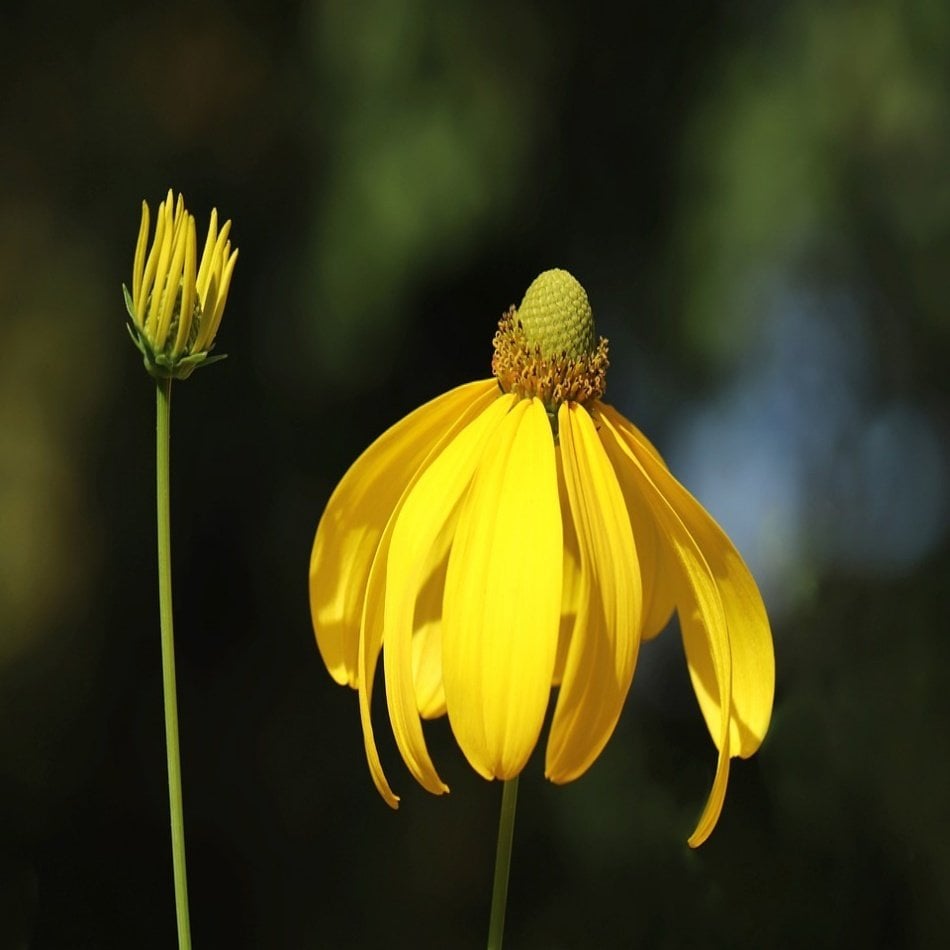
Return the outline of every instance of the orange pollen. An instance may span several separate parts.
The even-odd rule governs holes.
[[[606,371],[609,365],[607,340],[601,337],[595,350],[586,357],[570,358],[564,353],[552,356],[543,355],[540,344],[529,344],[516,309],[513,305],[501,318],[493,342],[494,351],[492,369],[503,391],[525,398],[536,397],[540,399],[549,413],[556,413],[559,406],[565,402],[588,403],[603,396],[606,390]]]

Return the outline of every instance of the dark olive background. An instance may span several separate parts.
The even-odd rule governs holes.
[[[488,376],[494,323],[542,268],[567,266],[584,282],[612,351],[608,399],[643,427],[742,548],[763,589],[773,621],[779,679],[772,728],[759,756],[735,765],[721,824],[703,849],[686,848],[714,770],[714,751],[692,697],[675,625],[645,649],[618,732],[590,772],[567,788],[545,783],[540,749],[521,779],[506,947],[939,947],[950,923],[948,615],[947,371],[950,337],[950,6],[932,2],[631,4],[622,12],[562,1],[101,3],[5,5],[0,43],[0,947],[50,948],[173,947],[175,937],[166,795],[155,567],[153,387],[125,333],[121,282],[128,282],[142,198],[155,207],[169,186],[183,192],[202,229],[212,206],[231,219],[240,256],[218,347],[229,359],[174,388],[172,458],[174,572],[183,770],[195,947],[480,947],[485,937],[500,789],[470,772],[442,721],[428,729],[434,756],[453,793],[438,800],[417,787],[400,763],[379,701],[381,752],[403,806],[394,814],[377,797],[365,767],[355,694],[332,684],[314,646],[305,590],[314,526],[337,479],[373,437],[421,402],[465,380]]]

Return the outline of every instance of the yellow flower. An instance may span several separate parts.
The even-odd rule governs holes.
[[[223,355],[209,357],[223,313],[238,252],[236,248],[232,251],[228,238],[231,226],[229,219],[218,232],[216,210],[212,210],[209,228],[201,260],[197,262],[195,221],[185,208],[182,195],[175,203],[170,189],[165,201],[160,203],[151,247],[146,255],[149,233],[149,208],[143,200],[141,221],[133,265],[132,293],[123,285],[127,308],[132,322],[129,328],[133,341],[142,353],[147,370],[157,378],[187,378],[197,367],[224,359]]]
[[[523,769],[540,736],[552,688],[559,687],[546,748],[545,775],[557,784],[571,781],[589,769],[614,731],[632,679],[640,642],[657,635],[677,609],[690,677],[719,757],[711,793],[689,844],[696,846],[709,836],[722,810],[731,757],[755,753],[769,725],[774,689],[774,656],[768,620],[756,584],[727,535],[674,477],[643,433],[603,401],[608,346],[602,338],[596,346],[588,298],[580,284],[564,270],[545,271],[530,287],[520,308],[503,316],[494,340],[494,378],[462,385],[417,409],[374,442],[342,477],[318,525],[310,563],[310,601],[318,648],[335,681],[356,688],[371,778],[392,807],[398,804],[379,762],[370,713],[374,677],[382,651],[389,716],[398,747],[411,774],[436,795],[447,790],[427,751],[421,720],[447,714],[455,738],[471,766],[485,778],[511,779]]]

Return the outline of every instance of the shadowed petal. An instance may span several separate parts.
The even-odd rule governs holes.
[[[581,570],[581,557],[564,478],[561,452],[557,450],[556,455],[559,499],[563,536],[562,596],[561,615],[556,662],[551,685],[560,685],[562,680],[570,644],[578,619],[582,617],[581,605],[582,599],[586,597]]]
[[[677,597],[684,644],[690,668],[702,656],[711,669],[717,693],[726,708],[730,706],[732,665],[728,627],[716,580],[698,545],[664,494],[653,481],[653,476],[669,479],[668,471],[648,452],[644,451],[638,456],[632,447],[626,421],[609,407],[598,406],[595,413],[602,442],[612,460],[619,477],[628,483],[627,494],[640,492],[651,509],[661,536],[668,538],[672,555],[682,568],[680,590]],[[729,716],[718,715],[714,722],[707,721],[719,752],[713,785],[698,824],[689,840],[691,846],[696,847],[709,837],[720,815],[728,781],[730,749]],[[626,423],[623,429],[618,423]]]
[[[442,627],[441,620],[428,620],[413,633],[412,648],[412,670],[418,711],[422,719],[435,719],[445,714],[446,706],[442,667]]]
[[[639,557],[643,589],[643,628],[641,632],[642,639],[649,640],[658,635],[668,623],[675,608],[675,587],[673,579],[677,568],[670,563],[665,553],[667,548],[641,492],[630,489],[630,481],[619,478],[630,518]],[[650,453],[658,465],[666,468],[664,460],[648,440],[640,434],[644,450]],[[597,401],[593,408],[597,411],[610,408]]]
[[[641,491],[628,478],[624,478],[621,466],[616,469],[619,482],[630,519],[639,558],[643,590],[643,623],[640,638],[648,640],[658,635],[669,622],[676,605],[676,577],[678,573],[678,564],[669,562],[668,543],[661,534],[655,518]]]
[[[553,782],[568,782],[582,774],[599,754],[614,729],[631,682],[639,646],[642,594],[637,554],[624,500],[617,479],[587,411],[577,404],[562,404],[557,414],[564,479],[580,553],[583,590],[578,618],[570,644],[546,753],[546,774]]]
[[[448,790],[432,764],[425,742],[418,711],[412,673],[412,635],[416,601],[431,568],[431,551],[468,487],[484,453],[486,445],[513,404],[514,396],[498,396],[473,422],[455,436],[421,474],[397,513],[386,560],[384,627],[384,661],[388,707],[395,737],[403,758],[412,775],[429,791],[438,794]]]
[[[486,448],[462,507],[447,570],[443,612],[443,670],[447,710],[454,734],[469,763],[485,778],[512,778],[522,770],[536,744],[549,699],[557,646],[561,605],[562,539],[553,438],[543,403],[536,399],[519,401],[499,424]]]
[[[655,451],[636,428],[612,410],[611,420],[625,435],[628,444],[658,489],[669,502],[700,549],[717,583],[727,626],[732,660],[731,727],[730,754],[748,757],[757,750],[768,728],[773,704],[775,673],[773,643],[766,611],[756,584],[743,560],[727,536],[708,513],[670,473],[655,455]],[[717,680],[708,649],[690,651],[689,666],[694,688],[711,733],[715,737],[719,730],[720,714]]]
[[[442,608],[449,551],[455,534],[457,517],[452,517],[448,521],[440,537],[429,553],[429,562],[432,566],[416,600],[412,644],[412,670],[418,711],[423,719],[438,718],[446,713],[442,666]]]
[[[329,672],[338,683],[356,686],[358,641],[363,602],[369,571],[381,536],[401,494],[440,437],[470,404],[497,396],[497,385],[493,379],[460,386],[419,408],[384,433],[351,466],[331,496],[317,529],[310,561],[309,586],[311,610],[318,647]]]

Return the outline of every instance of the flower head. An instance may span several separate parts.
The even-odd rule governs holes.
[[[601,752],[617,724],[633,675],[640,643],[657,635],[677,610],[691,681],[719,757],[711,793],[689,844],[696,846],[710,835],[722,808],[731,757],[752,755],[769,727],[774,687],[774,657],[768,621],[755,581],[726,535],[670,472],[653,446],[630,422],[604,402],[608,344],[596,341],[590,307],[582,286],[564,270],[546,271],[531,285],[521,305],[502,316],[494,342],[493,378],[461,386],[423,405],[383,434],[351,467],[334,492],[318,525],[310,565],[310,601],[318,648],[334,680],[357,689],[367,757],[374,783],[390,806],[398,803],[380,764],[369,709],[381,653],[389,715],[398,748],[412,775],[433,794],[448,791],[428,753],[421,721],[447,714],[455,738],[471,766],[485,778],[511,779],[523,769],[540,737],[553,687],[558,687],[545,756],[545,775],[558,784],[583,775]]]
[[[231,226],[230,219],[218,230],[216,208],[212,213],[201,261],[197,262],[195,221],[186,209],[181,194],[175,203],[170,189],[165,200],[160,203],[152,243],[148,249],[150,217],[148,205],[143,200],[141,221],[134,259],[131,294],[123,284],[127,309],[131,318],[130,333],[135,344],[142,353],[147,370],[157,378],[187,378],[199,365],[207,365],[225,357],[209,355],[222,318],[238,250],[232,250],[228,238]]]

